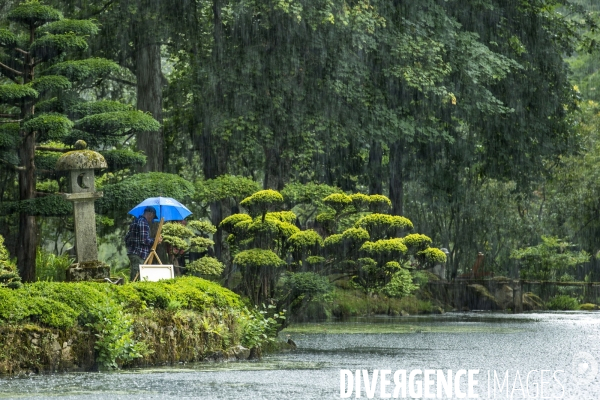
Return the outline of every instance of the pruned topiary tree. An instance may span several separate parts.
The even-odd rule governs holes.
[[[235,256],[234,262],[242,271],[244,291],[253,301],[255,305],[265,301],[266,299],[274,297],[274,291],[279,269],[286,264],[273,251],[261,249],[252,249],[242,251]]]
[[[101,85],[103,79],[118,72],[120,67],[112,61],[96,58],[78,59],[87,49],[87,37],[96,34],[99,28],[92,20],[65,20],[59,11],[36,0],[29,0],[12,7],[7,16],[13,30],[0,29],[0,73],[2,78],[0,88],[0,158],[2,167],[15,172],[18,182],[18,192],[14,197],[15,204],[3,209],[3,213],[18,213],[17,261],[22,277],[25,281],[33,281],[35,277],[36,229],[36,216],[53,216],[70,214],[70,209],[62,199],[52,196],[52,192],[40,192],[36,186],[39,178],[55,178],[54,163],[60,153],[69,149],[77,140],[82,139],[92,148],[101,149],[113,169],[144,163],[145,158],[123,146],[123,139],[130,137],[139,131],[159,131],[160,125],[150,115],[134,110],[128,105],[113,101],[99,101],[90,89]]]

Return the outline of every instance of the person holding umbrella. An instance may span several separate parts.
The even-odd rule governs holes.
[[[139,265],[144,263],[150,252],[155,240],[150,237],[150,222],[156,218],[156,208],[147,205],[144,209],[143,214],[138,217],[130,224],[129,229],[125,237],[126,248],[128,257],[130,261],[130,281],[133,281],[139,273]],[[157,239],[158,243],[161,243],[163,237],[159,236]]]
[[[162,237],[160,235],[164,221],[182,221],[188,216],[192,214],[190,210],[175,199],[166,197],[152,197],[143,201],[129,211],[129,214],[135,217],[125,238],[128,256],[130,260],[130,280],[134,281],[139,273],[139,265],[150,264],[155,256],[161,265],[162,263],[156,253],[156,245],[162,243]],[[158,228],[156,241],[150,237],[150,228],[149,223],[155,219],[160,219]]]

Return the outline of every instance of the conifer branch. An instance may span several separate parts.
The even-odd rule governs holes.
[[[110,0],[112,1],[109,1],[100,9],[87,15],[84,19],[89,19],[92,17],[100,14],[107,10],[114,2],[114,0]]]
[[[1,114],[0,112],[0,118],[14,118],[18,117],[18,114]]]
[[[137,83],[126,80],[112,77],[111,77],[104,78],[110,80],[127,85],[132,86],[136,86],[136,84]]]
[[[26,51],[22,49],[18,48],[14,48],[15,51],[16,49],[16,51],[21,53],[25,55],[29,55],[29,52]]]
[[[7,165],[7,166],[16,171],[25,171],[25,167],[15,165],[5,160],[1,159],[0,158],[0,163]]]
[[[136,133],[135,132],[133,133],[126,138],[123,143],[124,146]]]
[[[12,68],[0,62],[0,67],[2,67],[11,72],[14,74],[19,75],[23,75],[23,73]]]
[[[18,123],[23,121],[23,119],[20,119],[16,120],[6,120],[0,121],[0,124],[9,123]]]

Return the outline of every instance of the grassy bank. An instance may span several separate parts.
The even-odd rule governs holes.
[[[368,294],[361,290],[349,288],[343,288],[335,286],[331,293],[323,298],[313,301],[296,310],[291,316],[291,322],[305,322],[329,320],[333,318],[338,319],[377,315],[388,315],[392,316],[439,313],[445,312],[437,300],[424,300],[418,297],[419,293],[401,298],[393,298],[379,294]]]
[[[355,316],[380,315],[389,315],[393,316],[411,314],[442,313],[441,309],[429,300],[421,300],[417,296],[413,295],[400,298],[392,298],[381,295],[370,295],[358,290],[353,290],[338,288],[333,291],[331,302],[327,307],[333,317],[343,318]]]
[[[274,336],[276,321],[271,318],[265,319],[261,313],[247,309],[236,294],[214,283],[196,277],[184,277],[173,280],[157,282],[140,282],[122,286],[89,282],[75,283],[41,282],[25,285],[18,290],[0,288],[0,373],[10,373],[73,370],[89,370],[130,366],[144,366],[205,360],[209,358],[247,358],[250,352],[241,346],[259,349],[265,341],[263,334]]]

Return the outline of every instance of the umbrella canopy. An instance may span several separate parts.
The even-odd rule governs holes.
[[[142,215],[146,207],[151,206],[155,208],[156,212],[156,219],[161,219],[163,216],[165,221],[182,220],[192,214],[191,211],[175,199],[166,197],[155,197],[153,198],[149,198],[140,203],[131,210],[130,209],[129,214],[138,217]]]

